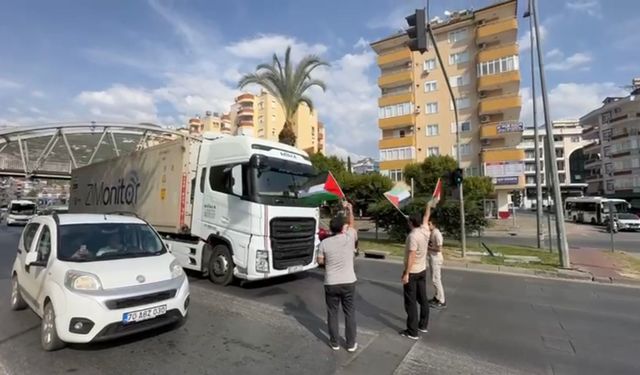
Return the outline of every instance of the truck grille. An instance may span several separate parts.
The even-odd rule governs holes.
[[[176,294],[177,290],[175,289],[154,293],[125,298],[110,300],[106,301],[105,303],[108,308],[112,310],[132,307],[139,306],[152,303],[161,301],[173,298]]]
[[[307,265],[311,263],[313,259],[315,240],[316,221],[312,218],[277,218],[270,221],[270,225],[271,245],[273,257],[273,267],[277,270],[283,270],[289,267],[299,265]]]

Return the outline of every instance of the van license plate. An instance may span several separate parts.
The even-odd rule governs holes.
[[[122,321],[125,323],[137,322],[145,320],[152,319],[161,315],[164,315],[167,311],[167,305],[163,305],[141,310],[124,313]]]
[[[302,271],[303,267],[304,266],[299,265],[297,266],[293,266],[288,268],[288,272],[290,273],[294,273]]]

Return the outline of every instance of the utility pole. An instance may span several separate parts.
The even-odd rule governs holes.
[[[541,160],[540,153],[539,131],[537,117],[537,109],[535,83],[536,80],[535,69],[534,36],[533,23],[531,19],[531,1],[529,1],[529,7],[524,16],[525,18],[529,17],[530,34],[531,66],[531,95],[533,99],[533,114],[534,136],[534,144],[535,150],[534,154],[536,183],[536,218],[537,240],[537,248],[541,249],[543,245],[542,220],[543,211],[542,196],[542,187],[540,167]]]
[[[555,151],[553,132],[553,126],[551,122],[544,70],[544,66],[540,36],[538,20],[537,0],[530,0],[533,15],[537,55],[539,68],[541,89],[543,102],[544,117],[547,135],[546,140],[549,150],[551,169],[549,172],[553,180],[554,204],[556,219],[556,226],[560,263],[563,268],[570,268],[569,249],[565,230],[564,215],[562,208],[562,200]]]

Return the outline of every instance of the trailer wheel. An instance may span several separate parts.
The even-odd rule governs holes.
[[[235,265],[234,265],[231,253],[226,245],[220,244],[213,247],[212,252],[207,265],[208,271],[208,275],[211,281],[216,284],[225,286],[230,284],[233,280],[233,273]]]

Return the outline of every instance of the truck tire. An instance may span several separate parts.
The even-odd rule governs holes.
[[[220,244],[213,247],[212,252],[207,265],[208,275],[211,281],[216,284],[225,286],[230,284],[233,281],[234,277],[233,271],[235,266],[230,251],[226,245]]]

